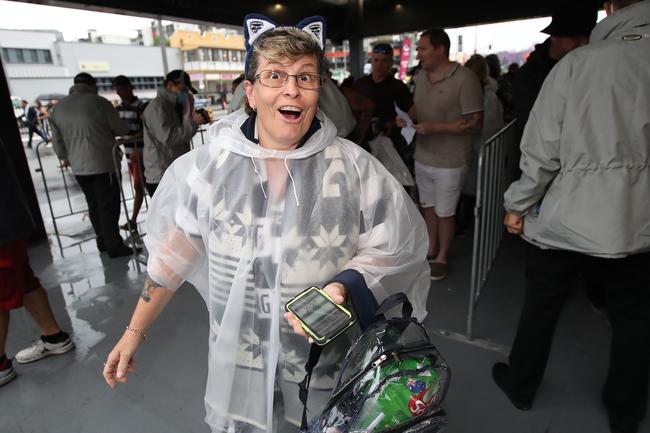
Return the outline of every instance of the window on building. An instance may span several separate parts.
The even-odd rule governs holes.
[[[38,63],[52,63],[52,59],[51,54],[49,50],[37,50],[38,58]]]
[[[162,86],[164,79],[162,76],[130,76],[129,78],[134,90],[151,90]],[[103,92],[113,92],[112,83],[114,77],[96,77],[98,91]]]
[[[184,52],[184,58],[186,62],[201,61],[199,51],[201,50],[190,50]]]
[[[7,63],[17,63],[40,64],[52,64],[52,59],[51,54],[49,50],[41,49],[6,48],[2,48],[2,58]]]
[[[37,57],[36,50],[32,49],[23,49],[23,58],[25,63],[37,63]]]

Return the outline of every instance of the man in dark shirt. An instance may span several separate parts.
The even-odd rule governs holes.
[[[413,100],[407,86],[390,74],[393,63],[393,48],[389,44],[379,43],[374,46],[371,57],[372,73],[359,79],[354,84],[353,88],[374,102],[375,108],[372,114],[372,121],[371,126],[375,129],[370,137],[374,136],[381,132],[390,137],[397,150],[410,168],[412,167],[413,152],[412,147],[407,146],[400,134],[399,128],[395,128],[394,122],[396,115],[394,106],[395,102],[399,108],[406,111],[413,105]]]
[[[116,108],[120,117],[128,127],[128,135],[123,137],[120,141],[124,146],[128,162],[128,166],[134,188],[134,196],[132,216],[127,221],[124,225],[120,226],[121,229],[137,231],[137,218],[143,202],[145,186],[144,173],[143,150],[144,146],[143,137],[142,114],[146,104],[134,94],[132,84],[129,78],[123,75],[119,75],[112,80],[113,88],[120,98],[121,102]]]
[[[39,114],[35,107],[31,106],[26,100],[22,100],[22,107],[24,111],[24,123],[28,129],[28,143],[27,147],[31,149],[32,147],[32,142],[33,134],[35,133],[40,136],[43,140],[47,141],[48,139],[41,129],[39,125],[39,120],[38,116]]]

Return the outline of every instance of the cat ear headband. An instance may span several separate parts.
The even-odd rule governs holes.
[[[326,37],[326,21],[324,17],[320,16],[312,16],[304,19],[294,26],[279,26],[264,15],[254,13],[246,15],[244,19],[244,35],[246,52],[245,65],[245,74],[247,75],[253,51],[254,44],[264,34],[274,29],[292,27],[300,29],[311,35],[318,43],[321,49],[324,50]]]

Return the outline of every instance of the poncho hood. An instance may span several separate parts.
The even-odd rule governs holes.
[[[600,22],[594,29],[590,37],[590,43],[601,41],[615,36],[620,32],[634,32],[634,29],[644,27],[650,25],[650,0],[646,0],[626,7],[617,11]],[[645,30],[639,29],[639,33]]]
[[[316,115],[322,126],[299,148],[287,151],[283,151],[267,149],[249,140],[240,129],[242,125],[250,116],[241,108],[210,127],[209,132],[210,142],[218,142],[220,146],[229,151],[247,157],[254,158],[303,159],[311,156],[325,149],[330,143],[336,139],[337,131],[332,121],[320,111]]]

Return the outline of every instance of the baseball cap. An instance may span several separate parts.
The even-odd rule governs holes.
[[[189,91],[196,95],[197,91],[192,85],[189,75],[186,71],[180,70],[171,70],[165,77],[165,81],[171,81],[175,83],[183,83],[187,87]]]
[[[557,9],[552,16],[552,20],[551,25],[540,31],[551,36],[562,37],[568,37],[589,36],[596,24],[597,20],[597,8],[594,2],[577,2],[575,3],[569,3]]]
[[[379,53],[393,57],[393,50],[392,46],[386,43],[378,43],[373,47],[372,52],[375,53]]]

